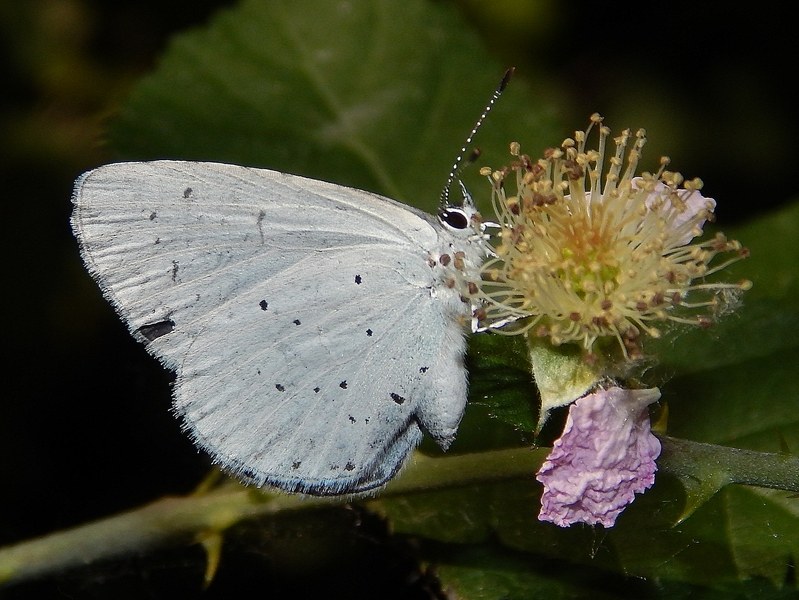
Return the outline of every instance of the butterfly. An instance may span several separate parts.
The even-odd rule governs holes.
[[[85,173],[74,183],[72,227],[87,269],[135,337],[176,376],[173,387],[174,409],[192,440],[225,470],[247,483],[315,495],[355,494],[379,488],[395,475],[426,432],[445,450],[453,441],[466,405],[465,335],[480,303],[475,298],[482,263],[490,251],[483,221],[462,184],[462,201],[451,203],[447,193],[436,216],[368,192],[274,171],[219,163],[160,160],[109,164]],[[472,137],[509,78],[509,71],[467,141]],[[460,156],[447,183],[451,185]]]

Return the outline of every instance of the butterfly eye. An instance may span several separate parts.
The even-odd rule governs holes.
[[[443,224],[457,230],[463,230],[467,228],[469,223],[469,219],[464,211],[460,209],[444,209],[439,214],[439,218]]]

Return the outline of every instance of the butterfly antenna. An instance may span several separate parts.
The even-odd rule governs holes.
[[[482,126],[485,120],[495,104],[507,86],[515,68],[511,67],[505,73],[500,83],[493,93],[492,96],[472,129],[453,164],[446,183],[440,197],[440,205],[444,207],[448,205],[451,188],[453,183],[458,177],[463,167],[472,162],[479,156],[480,152],[476,147],[469,155],[468,158],[464,163],[467,149],[471,144],[475,135]]]

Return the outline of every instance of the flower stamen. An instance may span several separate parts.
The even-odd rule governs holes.
[[[510,334],[529,333],[548,338],[552,344],[579,343],[589,355],[598,339],[605,337],[615,338],[625,357],[640,355],[641,334],[659,337],[658,321],[707,326],[711,316],[724,313],[752,283],[714,283],[705,279],[749,254],[739,243],[720,234],[706,241],[695,241],[707,221],[712,220],[715,200],[701,196],[702,181],[698,178],[685,180],[680,173],[667,170],[669,158],[661,158],[657,172],[636,174],[646,140],[646,132],[625,130],[613,140],[616,149],[607,159],[610,131],[595,113],[586,129],[563,141],[560,148],[549,148],[538,161],[522,153],[519,143],[511,143],[512,163],[498,170],[482,169],[492,186],[492,203],[500,229],[491,239],[492,258],[484,263],[478,296],[484,303],[479,328]],[[595,127],[598,131],[597,149],[587,149],[589,135]],[[731,255],[715,263],[717,255]]]

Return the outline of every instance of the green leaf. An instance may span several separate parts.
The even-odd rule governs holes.
[[[643,496],[611,535],[614,548],[627,572],[645,576],[712,586],[755,578],[766,578],[776,587],[785,586],[798,553],[799,525],[796,500],[787,492],[731,485],[715,496],[689,519],[672,528],[659,530],[656,523],[641,521],[646,519],[645,507],[657,509],[657,502],[663,501],[655,494]]]
[[[779,453],[785,445],[795,453],[799,450],[799,412],[797,408],[797,370],[790,365],[794,353],[777,352],[761,358],[749,360],[740,364],[677,377],[663,387],[663,397],[670,405],[669,435],[693,440]],[[781,364],[786,368],[774,368]]]
[[[782,353],[794,368],[799,367],[799,361],[796,357],[799,344],[799,274],[796,267],[799,261],[799,201],[735,229],[727,231],[728,236],[738,240],[750,249],[752,256],[736,263],[718,275],[715,279],[727,281],[751,280],[754,286],[743,294],[741,307],[733,313],[725,316],[709,330],[694,328],[665,333],[663,337],[647,345],[647,350],[659,359],[655,377],[663,377],[675,372],[687,373],[727,365],[739,364],[750,359],[772,356]]]
[[[532,376],[526,346],[522,336],[505,336],[485,334],[471,336],[467,361],[467,365],[470,376],[469,411],[482,414],[510,425],[514,428],[523,432],[533,432],[536,422],[535,418],[540,401]]]
[[[485,544],[460,547],[449,552],[438,551],[435,573],[440,577],[444,590],[454,592],[456,598],[467,600],[526,600],[530,598],[589,598],[598,600],[625,597],[646,597],[652,586],[646,582],[634,580],[593,567],[579,567],[568,562],[556,562],[543,556],[534,556],[509,551],[495,544]]]
[[[648,580],[634,575],[609,571],[596,564],[576,564],[567,560],[555,561],[545,556],[515,553],[492,544],[462,546],[448,553],[439,548],[431,553],[436,559],[435,571],[441,580],[444,589],[455,593],[457,598],[464,600],[525,600],[531,598],[595,599],[614,598],[647,598],[721,600],[753,598],[759,600],[795,600],[796,594],[794,589],[756,577],[740,582],[716,581],[709,585],[669,579]],[[643,555],[652,555],[652,548],[640,548]]]
[[[378,192],[433,211],[456,154],[507,67],[489,59],[476,36],[463,24],[461,16],[445,3],[416,1],[396,3],[389,0],[332,4],[323,0],[296,1],[274,0],[269,2],[249,1],[219,16],[207,28],[176,37],[156,72],[139,84],[112,128],[111,141],[122,157],[136,159],[163,157],[212,160],[267,167]],[[513,82],[475,141],[496,167],[508,161],[508,142],[521,138],[537,147],[556,139],[546,103],[530,94],[522,76]],[[471,167],[466,174],[477,197],[489,199],[489,187]]]
[[[783,585],[790,574],[791,564],[795,565],[799,552],[799,505],[796,495],[784,491],[742,486],[735,486],[725,491],[721,499],[728,515],[728,541],[733,559],[741,579],[763,577],[777,585]]]
[[[798,399],[796,378],[799,368],[799,280],[795,265],[799,264],[799,246],[795,242],[799,233],[799,202],[759,219],[732,233],[752,249],[752,257],[734,265],[730,278],[750,277],[754,283],[753,288],[744,294],[743,306],[710,331],[696,332],[675,339],[670,348],[663,348],[663,362],[656,371],[657,377],[668,378],[661,386],[663,398],[670,406],[669,435],[693,440],[778,453],[785,448],[799,453],[799,413],[796,409]]]

